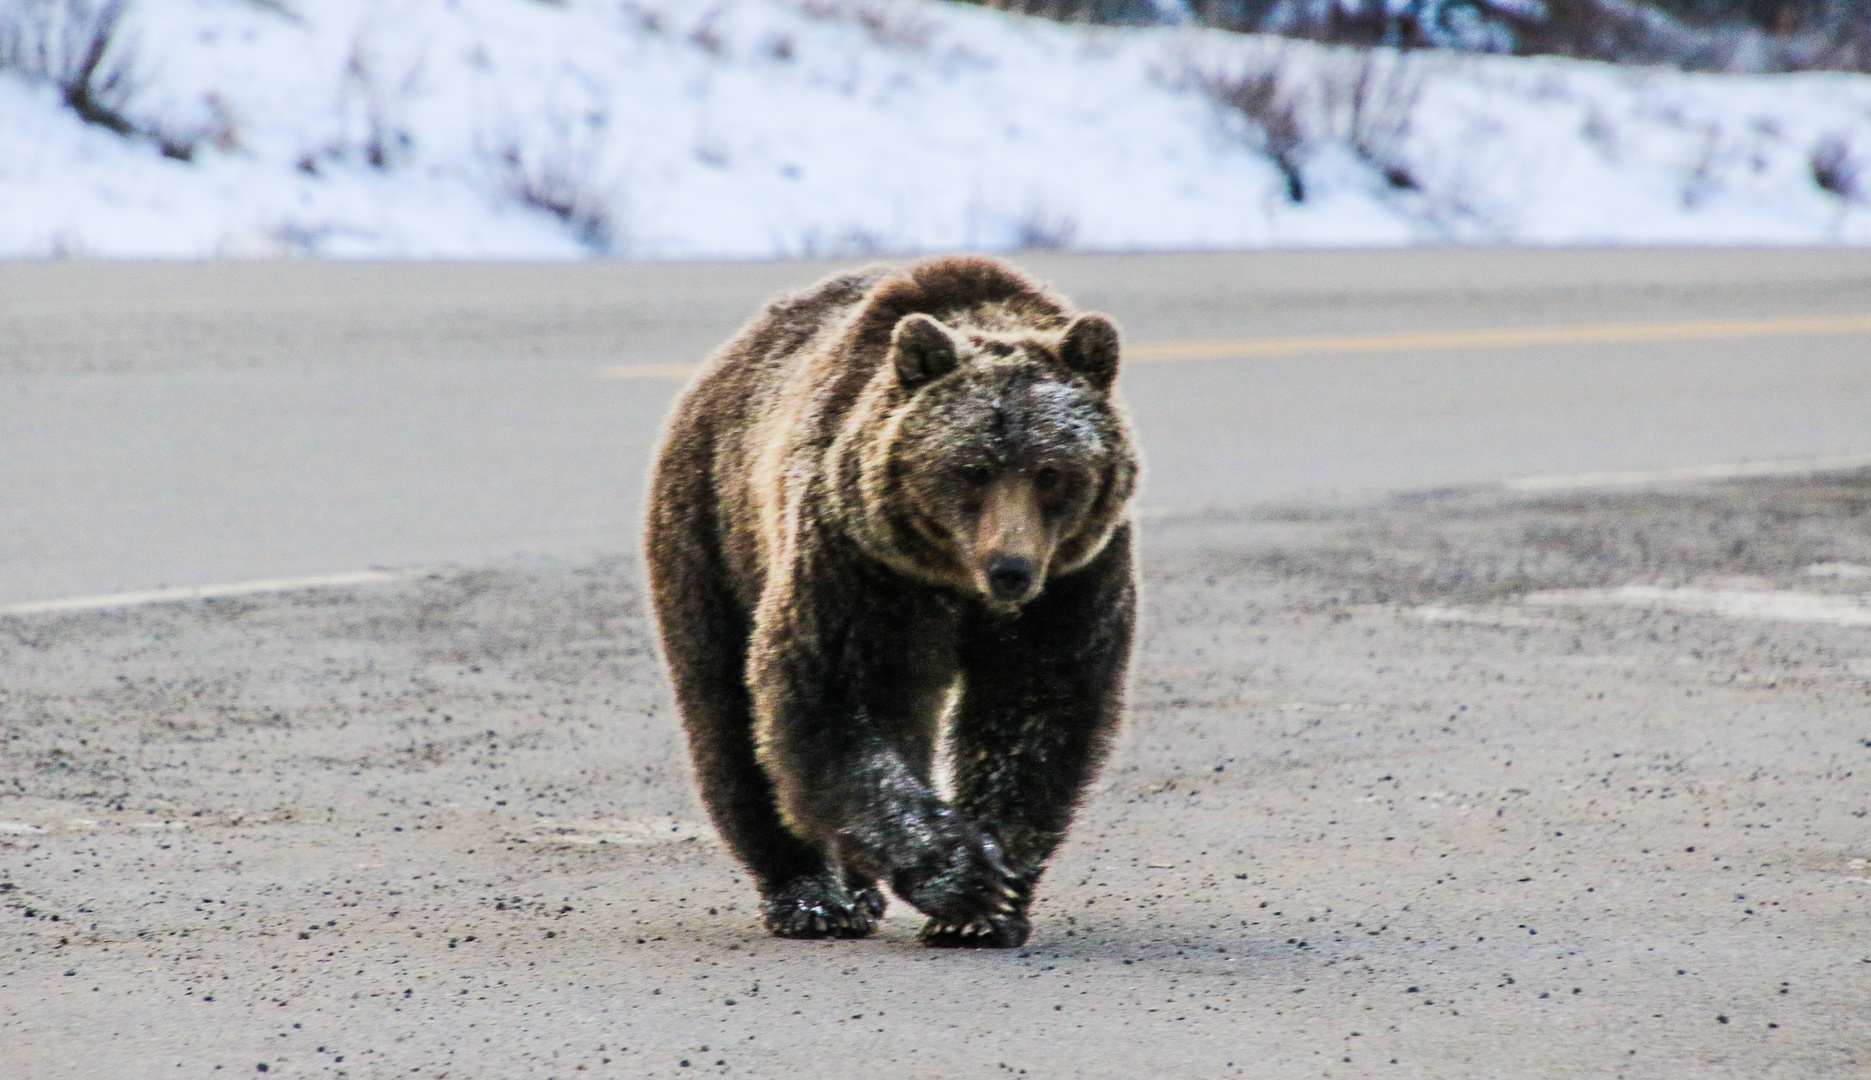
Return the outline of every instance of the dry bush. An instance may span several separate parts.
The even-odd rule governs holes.
[[[424,66],[419,54],[397,54],[393,42],[388,49],[382,39],[372,39],[361,31],[353,38],[344,69],[341,101],[350,131],[332,151],[339,156],[345,156],[353,140],[366,165],[387,172],[404,159],[415,142],[407,114],[409,103],[419,91]]]
[[[1799,30],[1789,38],[1790,70],[1810,69],[1866,72],[1871,70],[1871,6],[1855,0],[1831,0],[1833,6],[1819,19],[1801,24]]]
[[[1019,250],[1062,250],[1069,247],[1077,235],[1078,221],[1070,213],[1052,208],[1035,196],[1022,216],[1014,223],[1015,243]]]
[[[1763,72],[1810,70],[1871,71],[1871,3],[1866,0],[1416,0],[1404,5],[1385,0],[1188,0],[1180,4],[1147,0],[970,0],[986,6],[1064,21],[1115,24],[1191,21],[1200,25],[1239,32],[1278,34],[1334,44],[1562,56],[1622,63],[1665,65],[1688,70]]]
[[[30,80],[50,83],[58,88],[65,103],[86,122],[125,136],[137,135],[137,126],[124,115],[123,108],[135,91],[131,51],[117,44],[125,5],[124,0],[13,0],[0,5],[0,70],[11,71]]]
[[[975,0],[982,5],[1020,14],[1051,19],[1057,21],[1117,25],[1150,25],[1171,20],[1170,10],[1174,5],[1157,3],[1150,0]]]
[[[1863,164],[1857,160],[1850,145],[1844,138],[1834,135],[1822,139],[1812,152],[1809,159],[1811,172],[1815,183],[1822,189],[1844,200],[1853,201],[1865,196]]]
[[[1776,72],[1810,70],[1871,70],[1871,5],[1857,0],[1542,0],[1544,13],[1536,17],[1504,11],[1500,20],[1513,32],[1515,53],[1551,55],[1719,72]]]
[[[516,145],[510,145],[498,156],[506,174],[506,190],[523,204],[550,214],[568,226],[580,243],[595,253],[606,254],[613,252],[616,237],[614,218],[607,201],[597,195],[587,178],[587,171],[579,168],[575,162],[550,155],[531,159]]]
[[[877,44],[895,48],[918,49],[927,47],[934,38],[935,25],[906,5],[886,0],[804,0],[799,10],[809,18],[858,26]]]
[[[232,129],[178,135],[155,124],[136,122],[129,113],[129,104],[138,91],[136,51],[122,32],[128,0],[0,0],[0,71],[11,71],[31,81],[48,83],[58,88],[65,105],[84,121],[125,137],[154,143],[164,155],[182,161],[190,161],[202,140],[237,141]]]
[[[1546,0],[1547,13],[1544,18],[1522,20],[1515,26],[1520,54],[1556,55],[1628,63],[1666,65],[1688,70],[1728,71],[1760,65],[1749,59],[1761,51],[1761,33],[1741,26],[1699,28],[1687,26],[1652,8],[1625,0]]]
[[[1407,142],[1414,129],[1414,116],[1424,92],[1424,76],[1407,54],[1366,50],[1355,57],[1347,57],[1321,81],[1328,112],[1333,117],[1335,132],[1359,158],[1375,169],[1392,189],[1419,190],[1420,186],[1407,161]]]
[[[1268,156],[1284,178],[1288,199],[1295,203],[1304,203],[1307,193],[1299,162],[1308,137],[1301,120],[1302,100],[1288,64],[1283,59],[1264,69],[1233,72],[1191,71],[1190,80],[1213,102],[1245,120],[1257,149]]]
[[[1307,155],[1325,143],[1340,143],[1379,174],[1390,188],[1412,192],[1422,187],[1408,161],[1408,141],[1414,130],[1414,117],[1424,91],[1425,77],[1410,55],[1390,50],[1344,50],[1323,58],[1318,65],[1299,65],[1279,56],[1257,66],[1217,70],[1189,62],[1182,79],[1245,124],[1256,149],[1267,155],[1284,179],[1289,200],[1304,203],[1308,192],[1301,167]]]
[[[499,135],[476,137],[481,151],[492,167],[497,185],[525,206],[545,212],[565,224],[580,243],[596,254],[615,254],[621,242],[613,201],[602,184],[600,162],[605,141],[602,127],[549,110],[542,119],[543,137],[522,138],[520,125],[510,120],[493,128]]]
[[[1409,49],[1447,48],[1459,51],[1559,55],[1634,63],[1655,63],[1709,69],[1724,67],[1751,47],[1750,35],[1727,27],[1691,28],[1638,0],[1421,0],[1405,5],[1373,0],[1191,0],[1199,23],[1242,32],[1267,32],[1329,43]]]

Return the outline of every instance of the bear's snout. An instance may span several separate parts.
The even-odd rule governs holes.
[[[1028,601],[1039,591],[1052,546],[1038,494],[1031,476],[1015,470],[992,481],[985,493],[970,555],[976,585],[994,604],[1015,605]]]
[[[1022,556],[1002,553],[992,557],[987,570],[987,578],[990,592],[995,599],[1003,602],[1016,603],[1027,599],[1037,581],[1038,569],[1033,560]]]

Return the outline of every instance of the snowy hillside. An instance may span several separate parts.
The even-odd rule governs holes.
[[[1086,28],[1023,19],[976,7],[909,0],[565,0],[127,0],[114,27],[108,0],[0,0],[0,255],[205,256],[209,255],[755,257],[1044,246],[1104,250],[1436,242],[1871,242],[1871,76],[1708,76],[1560,61],[1353,50],[1183,28]]]

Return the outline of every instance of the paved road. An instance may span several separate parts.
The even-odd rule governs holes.
[[[1500,487],[1499,479],[1867,453],[1862,335],[1706,336],[1708,322],[1862,316],[1867,259],[1852,254],[1447,253],[1030,261],[1155,342],[1643,322],[1705,325],[1704,337],[1665,345],[1242,357],[1138,364],[1125,376],[1155,463],[1145,540],[1146,616],[1125,740],[1041,891],[1030,948],[982,955],[920,950],[902,905],[872,942],[784,943],[756,932],[749,889],[701,824],[626,543],[642,455],[672,384],[593,371],[683,361],[759,296],[823,267],[42,266],[0,268],[4,383],[0,601],[407,564],[427,569],[390,583],[0,618],[0,1045],[18,1076],[727,1076],[1862,1077],[1871,1050],[1871,469],[1653,486]]]
[[[0,264],[0,604],[74,595],[543,554],[614,551],[632,534],[647,450],[678,379],[602,379],[605,366],[694,362],[766,297],[834,270],[834,264],[442,266],[309,263]],[[1146,503],[1170,509],[1366,494],[1543,474],[1685,466],[1739,459],[1871,454],[1871,333],[1339,355],[1315,354],[1137,364],[1123,375],[1152,463]],[[1781,251],[1452,251],[1026,258],[1032,270],[1124,321],[1133,342],[1161,342],[1494,327],[1871,315],[1871,253]]]

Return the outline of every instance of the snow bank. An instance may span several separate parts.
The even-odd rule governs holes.
[[[1871,239],[1871,78],[1850,75],[1710,76],[1543,60],[1355,50],[1181,28],[1069,27],[961,5],[890,0],[720,0],[714,3],[496,0],[130,0],[89,83],[126,133],[82,121],[55,84],[72,71],[29,49],[88,8],[81,0],[0,0],[0,132],[0,255],[487,257],[747,258],[1035,247],[1108,250],[1436,242],[1702,242],[1861,243]]]

